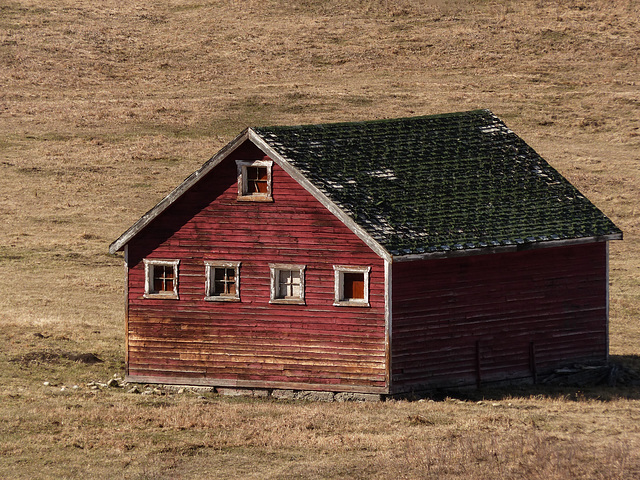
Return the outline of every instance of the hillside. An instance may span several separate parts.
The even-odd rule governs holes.
[[[385,118],[489,108],[608,215],[624,232],[624,241],[611,243],[610,284],[610,340],[613,359],[640,370],[640,17],[638,0],[549,0],[501,1],[273,0],[233,2],[182,0],[153,2],[0,0],[0,275],[1,381],[0,476],[29,477],[200,478],[214,468],[228,476],[271,478],[373,478],[387,476],[413,478],[636,478],[640,473],[640,399],[638,389],[596,389],[587,392],[522,390],[505,400],[500,392],[481,404],[459,400],[371,405],[294,405],[193,395],[137,396],[110,390],[92,390],[85,383],[122,373],[124,341],[122,257],[108,255],[108,245],[133,222],[245,127]],[[73,361],[89,351],[105,361],[94,365]]]

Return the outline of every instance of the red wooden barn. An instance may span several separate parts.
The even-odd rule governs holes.
[[[606,361],[608,354],[608,240],[622,239],[622,231],[490,111],[482,110],[434,116],[335,124],[249,128],[221,150],[109,246],[112,253],[124,249],[126,269],[126,368],[129,381],[226,387],[372,393],[382,395],[530,377],[571,362]]]

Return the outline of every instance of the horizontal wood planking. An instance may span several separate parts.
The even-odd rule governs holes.
[[[276,164],[273,168],[273,202],[238,202],[235,159],[263,158],[255,148],[247,148],[243,153],[233,154],[143,230],[129,245],[129,306],[128,338],[129,375],[133,378],[195,378],[215,386],[217,380],[227,385],[273,388],[273,383],[288,382],[295,386],[330,385],[337,391],[352,391],[357,384],[359,391],[385,390],[384,261]],[[370,307],[350,308],[334,306],[334,265],[370,266]],[[205,301],[205,260],[240,261],[240,302]],[[305,264],[305,305],[270,304],[270,263]],[[143,258],[179,259],[179,300],[145,299]]]
[[[400,263],[393,265],[393,319],[392,370],[393,388],[398,391],[416,386],[437,386],[449,384],[457,379],[461,382],[474,383],[479,371],[483,381],[532,376],[531,342],[534,346],[536,372],[544,372],[563,364],[581,361],[605,360],[607,349],[607,302],[606,243],[595,243],[511,253]]]

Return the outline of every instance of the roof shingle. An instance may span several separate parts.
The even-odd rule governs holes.
[[[584,196],[490,111],[479,110],[450,114],[375,121],[313,125],[261,127],[252,130],[386,249],[395,255],[478,248],[620,234],[620,230]]]

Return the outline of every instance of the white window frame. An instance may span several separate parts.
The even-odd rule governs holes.
[[[371,267],[359,266],[354,266],[334,265],[334,306],[345,306],[368,307],[370,306],[369,299],[369,280]],[[364,299],[344,299],[344,273],[360,273],[364,275]]]
[[[296,304],[305,305],[305,275],[306,265],[292,264],[269,264],[270,270],[270,281],[271,285],[270,292],[270,303],[277,304]],[[282,298],[280,290],[280,284],[279,280],[281,271],[299,271],[300,285],[300,293],[299,297],[294,297]]]
[[[269,202],[273,201],[272,194],[272,174],[273,160],[236,160],[237,169],[238,191],[237,199],[240,201],[250,201]],[[267,193],[248,193],[247,170],[250,167],[267,167]]]
[[[180,260],[147,259],[144,259],[145,273],[145,287],[144,298],[163,299],[179,299],[178,290],[179,277],[178,276]],[[173,283],[173,292],[159,291],[161,292],[155,291],[153,286],[154,280],[154,268],[157,266],[165,266],[172,267],[174,276]]]
[[[208,301],[231,302],[240,302],[240,268],[241,262],[213,261],[205,261],[205,295],[204,300]],[[235,270],[235,295],[214,295],[214,273],[216,268],[233,269]]]

